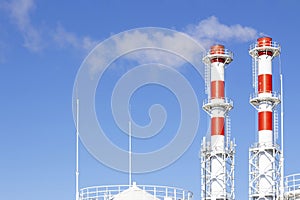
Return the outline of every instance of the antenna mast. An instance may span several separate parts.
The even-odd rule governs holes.
[[[79,99],[76,99],[76,187],[75,185],[76,189],[76,200],[79,200],[79,164],[78,166],[79,158],[79,150],[78,152],[79,146]]]
[[[129,121],[129,186],[131,186],[132,182],[132,137],[131,130],[132,132],[131,127],[132,129],[131,125],[131,121]]]

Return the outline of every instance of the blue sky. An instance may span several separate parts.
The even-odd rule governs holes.
[[[47,1],[23,0],[7,1],[3,0],[0,4],[0,136],[0,178],[1,198],[6,199],[61,199],[75,199],[75,129],[72,111],[72,95],[77,73],[84,59],[96,44],[118,33],[132,29],[146,27],[159,27],[187,33],[205,47],[215,43],[222,43],[234,53],[234,60],[226,70],[226,95],[234,100],[234,108],[231,112],[231,133],[237,143],[236,158],[236,199],[248,198],[248,147],[255,142],[256,126],[256,112],[249,103],[249,95],[253,92],[252,85],[251,58],[248,53],[249,45],[255,42],[256,38],[263,35],[270,36],[283,47],[280,59],[284,76],[285,124],[285,175],[299,172],[300,164],[298,157],[299,151],[297,147],[300,137],[298,132],[299,94],[298,82],[300,72],[297,61],[300,42],[298,38],[300,26],[298,13],[300,6],[298,1],[247,1],[243,2],[231,1],[208,1],[192,0],[182,1],[176,0],[146,1],[96,0],[82,1]],[[200,161],[198,156],[202,137],[206,135],[208,119],[205,112],[201,111],[199,128],[196,136],[191,145],[181,158],[167,167],[154,172],[133,175],[133,179],[139,184],[169,185],[194,191],[195,199],[200,199]],[[133,151],[140,152],[153,150],[169,142],[180,121],[178,114],[178,102],[170,91],[158,86],[145,86],[133,94],[131,102],[132,117],[139,125],[145,125],[150,121],[147,114],[149,106],[158,103],[164,105],[169,117],[163,130],[153,143],[144,145],[145,140],[135,141]],[[96,100],[96,109],[98,118],[109,138],[121,148],[126,149],[127,139],[113,120],[108,104],[113,84],[121,75],[141,62],[125,62],[118,59],[107,72],[97,89]],[[93,185],[128,184],[128,175],[105,166],[92,157],[80,143],[80,188]],[[202,100],[206,98],[203,79],[192,66],[175,68],[191,82],[201,108]],[[278,70],[279,58],[274,60],[274,79],[279,80]]]

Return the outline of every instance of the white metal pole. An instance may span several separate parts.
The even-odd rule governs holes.
[[[131,125],[131,121],[129,121],[129,186],[131,186],[132,182],[132,137],[131,130],[132,132],[131,127],[132,129]]]
[[[280,182],[281,186],[281,199],[285,198],[284,197],[284,113],[283,100],[284,102],[283,93],[283,76],[281,72],[280,76],[280,80],[281,100],[281,178]]]
[[[77,99],[76,102],[76,200],[79,200],[79,164],[78,166],[79,158],[79,149],[78,151],[79,147],[79,99]]]

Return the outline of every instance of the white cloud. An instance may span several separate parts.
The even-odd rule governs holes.
[[[111,55],[115,53],[119,55],[137,49],[138,51],[127,54],[122,56],[129,59],[134,60],[141,64],[152,62],[156,62],[175,67],[181,66],[185,61],[180,56],[188,60],[193,60],[193,56],[197,54],[199,55],[199,50],[195,52],[195,47],[183,37],[183,34],[173,32],[170,30],[165,29],[165,31],[158,30],[151,32],[151,29],[140,29],[132,30],[113,36],[114,43],[109,43],[110,47],[106,46],[105,50],[110,52],[110,53],[98,55],[98,56],[92,60],[103,63],[99,58],[106,59],[104,55]],[[233,42],[242,43],[257,39],[258,34],[257,31],[251,27],[243,26],[239,24],[229,25],[223,24],[214,16],[209,17],[209,18],[202,20],[197,24],[188,25],[184,30],[184,32],[199,42],[200,45],[207,50],[211,44],[222,42]],[[177,56],[164,53],[158,50],[159,48],[171,52],[176,52]],[[93,70],[96,71],[99,66],[94,65]],[[152,50],[144,50],[148,48],[152,48]],[[143,50],[138,50],[143,46]],[[158,47],[155,51],[153,47]]]
[[[34,1],[32,0],[15,0],[11,2],[4,4],[5,9],[9,12],[11,18],[18,28],[22,34],[24,38],[24,46],[29,49],[36,52],[42,49],[43,45],[40,31],[32,25],[32,23],[30,17],[30,12],[34,10],[35,6]]]
[[[204,48],[188,35],[169,29],[155,28],[151,28],[144,28],[131,30],[115,35],[101,43],[89,57],[87,63],[89,66],[90,72],[92,77],[101,72],[113,61],[118,58],[133,60],[140,64],[158,63],[159,64],[171,67],[179,67],[186,62],[190,62],[198,70],[202,70],[200,66],[202,64],[201,57],[205,50]]]
[[[201,54],[213,44],[221,42],[234,42],[241,43],[255,40],[259,33],[254,29],[250,27],[239,25],[241,24],[228,25],[220,23],[218,19],[214,16],[213,16],[199,22],[198,24],[192,24],[187,26],[184,31],[187,35],[182,33],[166,29],[154,28],[148,28],[132,30],[119,34],[115,35],[108,40],[113,40],[113,42],[102,43],[103,48],[98,46],[99,50],[91,60],[91,74],[96,74],[102,71],[107,66],[103,63],[108,63],[117,57],[121,56],[124,58],[134,60],[140,64],[153,63],[158,63],[173,67],[180,67],[188,60],[198,64],[193,65],[197,66],[200,74],[203,74],[203,69],[200,69],[198,65],[201,65]],[[187,34],[199,42],[198,48],[193,44],[192,39],[188,39]],[[162,53],[162,51],[167,51],[170,53]],[[199,48],[200,45],[203,48]],[[100,65],[96,63],[101,63]]]
[[[126,58],[134,60],[140,63],[157,62],[161,62],[164,64],[177,67],[184,63],[184,59],[180,58],[184,54],[184,58],[189,60],[196,54],[192,51],[196,49],[191,44],[186,42],[186,38],[184,39],[183,34],[179,34],[179,32],[170,34],[170,31],[155,31],[148,33],[141,31],[143,29],[137,29],[132,31],[128,31],[124,34],[113,36],[114,40],[113,49],[111,47],[109,51],[114,51],[117,53],[131,51],[135,48],[147,47],[151,48],[158,47],[164,50],[173,51],[180,55],[176,57],[175,55],[168,56],[167,54],[157,50],[147,51],[139,51],[126,55]],[[61,48],[69,48],[78,49],[88,53],[99,42],[88,36],[78,36],[78,34],[68,31],[59,23],[53,32],[52,28],[46,27],[49,31],[42,31],[33,25],[30,14],[33,12],[36,6],[34,0],[13,0],[12,2],[4,4],[7,11],[9,11],[11,18],[20,31],[24,39],[24,46],[32,51],[37,52],[46,47],[46,43],[59,46]],[[214,43],[221,42],[230,42],[234,41],[239,42],[247,42],[256,38],[258,34],[256,30],[250,27],[239,25],[241,24],[229,25],[223,24],[214,16],[213,16],[199,22],[198,24],[192,24],[187,26],[183,31],[199,42],[199,44],[205,48],[207,48]]]
[[[51,43],[60,47],[70,47],[89,52],[98,42],[94,40],[87,36],[80,37],[73,33],[66,31],[63,26],[59,24],[56,28],[55,31],[51,31],[52,28],[44,27],[45,29],[41,29],[41,26],[34,26],[32,20],[31,16],[30,16],[36,7],[34,0],[12,0],[14,1],[2,3],[1,6],[3,8],[8,12],[13,24],[15,24],[18,29],[22,35],[24,40],[23,46],[34,52],[42,51],[45,47]],[[47,31],[44,30],[47,29]]]
[[[90,51],[98,42],[94,40],[87,36],[81,37],[78,36],[74,33],[66,31],[62,25],[60,24],[59,23],[55,31],[52,35],[52,37],[55,43],[59,45],[61,47],[67,47],[69,46],[73,48],[82,50],[86,51]]]
[[[186,33],[190,35],[197,40],[206,47],[206,48],[215,43],[220,42],[233,42],[235,41],[241,43],[250,41],[256,39],[258,35],[258,32],[254,29],[250,27],[239,25],[241,24],[228,25],[220,23],[217,17],[213,16],[210,17],[201,21],[197,24],[188,25],[186,29]]]
[[[212,44],[222,42],[231,42],[242,43],[257,39],[258,34],[257,31],[251,27],[243,26],[239,24],[230,25],[222,24],[214,15],[201,21],[197,24],[188,25],[184,30],[185,33],[195,39],[200,45],[196,48],[190,41],[189,43],[187,37],[182,33],[166,29],[154,28],[148,28],[132,30],[116,35],[109,39],[115,41],[108,43],[108,42],[101,44],[105,46],[102,49],[98,45],[99,51],[105,51],[106,53],[98,52],[95,57],[91,59],[92,63],[90,62],[92,74],[100,72],[105,67],[104,63],[108,63],[110,59],[114,59],[113,55],[117,57],[121,56],[124,58],[134,60],[140,64],[151,63],[158,63],[173,67],[178,67],[185,63],[185,60],[203,63],[202,62],[199,54],[204,53],[204,49],[208,49]],[[199,73],[203,74],[203,70],[201,68]],[[167,51],[170,53],[162,53],[162,51]],[[97,65],[96,62],[101,63],[101,65]],[[203,46],[202,50],[199,46]],[[196,55],[199,58],[195,59]]]
[[[186,62],[184,59],[191,60],[195,53],[199,53],[199,49],[197,50],[195,45],[188,41],[188,36],[171,30],[157,28],[157,30],[149,28],[151,29],[140,29],[134,30],[116,37],[114,37],[115,45],[116,43],[115,50],[120,53],[136,50],[125,57],[136,61],[140,64],[149,63],[149,62],[158,63],[164,64],[170,66],[177,67],[181,65]]]

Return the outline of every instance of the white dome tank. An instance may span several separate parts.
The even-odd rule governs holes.
[[[193,193],[189,191],[178,188],[165,186],[147,185],[137,185],[134,181],[132,185],[118,185],[98,186],[94,186],[80,189],[79,200],[193,200]]]
[[[159,200],[159,199],[146,191],[141,189],[142,188],[137,187],[136,183],[134,182],[132,186],[118,194],[113,197],[112,200]]]

